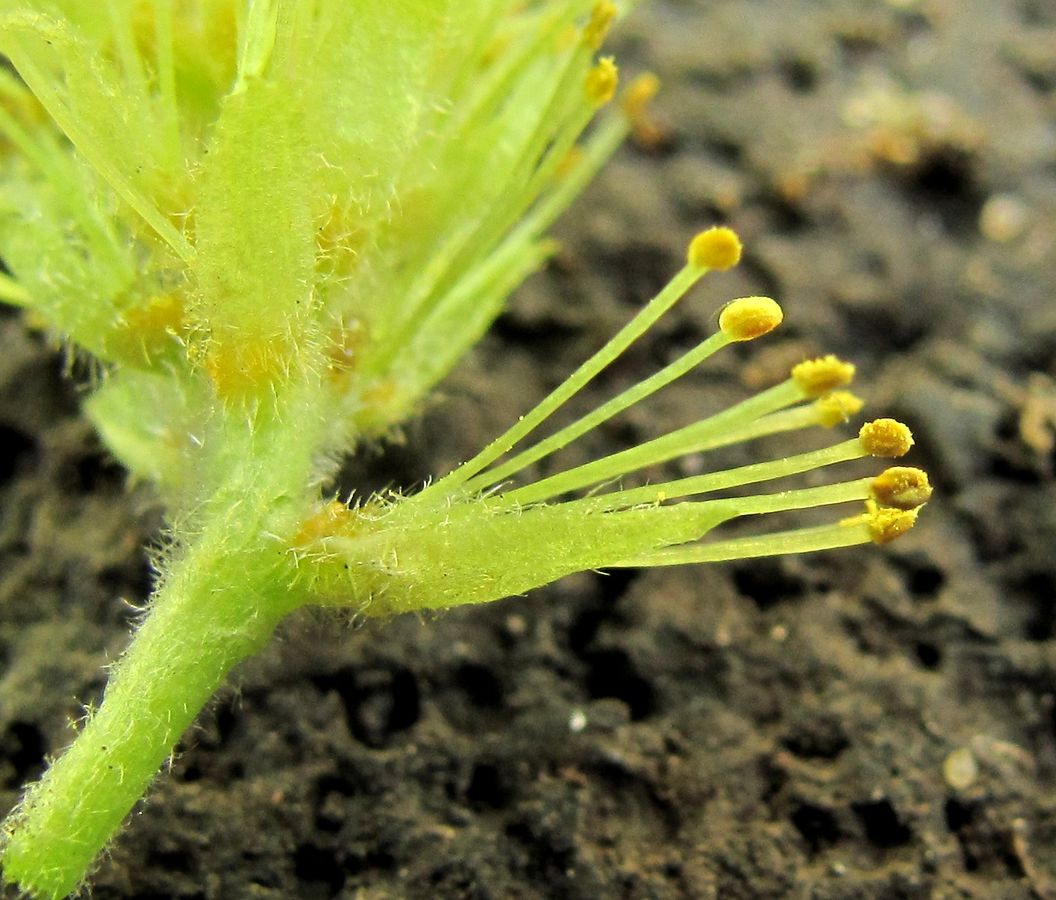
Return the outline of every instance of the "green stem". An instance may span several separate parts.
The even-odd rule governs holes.
[[[2,860],[6,880],[17,882],[30,896],[52,900],[67,896],[83,882],[94,861],[171,754],[178,740],[237,663],[259,650],[291,607],[287,583],[275,568],[282,558],[271,548],[235,551],[204,535],[202,541],[180,561],[152,602],[149,612],[124,655],[115,666],[102,703],[69,748],[31,789],[6,824]]]

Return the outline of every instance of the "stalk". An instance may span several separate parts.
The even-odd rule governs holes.
[[[112,674],[102,702],[73,743],[30,790],[7,824],[2,857],[5,879],[17,883],[35,898],[63,898],[83,883],[93,863],[173,751],[178,740],[236,664],[259,650],[291,607],[287,583],[264,553],[277,560],[275,549],[233,553],[221,540],[204,540],[182,559],[153,599],[150,610]]]

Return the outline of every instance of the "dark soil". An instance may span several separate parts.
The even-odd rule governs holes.
[[[904,417],[919,437],[911,461],[930,470],[939,490],[914,532],[894,545],[758,563],[576,576],[530,596],[421,621],[410,617],[358,627],[320,612],[296,616],[204,716],[94,879],[96,900],[116,898],[583,898],[1056,898],[1056,183],[1056,6],[1049,0],[719,0],[649,3],[628,23],[615,47],[627,71],[654,68],[667,84],[656,106],[668,138],[651,152],[628,146],[562,226],[563,255],[530,284],[401,445],[385,446],[346,467],[349,486],[411,485],[467,456],[561,378],[675,270],[691,232],[717,220],[736,226],[749,248],[744,265],[706,284],[599,385],[589,403],[701,338],[728,297],[769,292],[786,306],[786,326],[757,345],[733,351],[584,443],[584,456],[655,434],[781,378],[792,362],[823,351],[856,359],[869,413]],[[5,808],[67,741],[84,704],[97,698],[151,579],[142,547],[161,521],[146,491],[130,491],[77,412],[77,390],[62,377],[63,362],[8,313],[0,322],[0,802]],[[751,448],[752,454],[787,452],[796,441]]]

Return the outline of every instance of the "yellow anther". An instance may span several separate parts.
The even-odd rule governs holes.
[[[654,73],[648,72],[636,77],[627,88],[621,99],[621,107],[630,120],[634,120],[644,114],[647,105],[656,95],[660,88],[660,80]]]
[[[910,429],[905,425],[893,419],[881,418],[863,425],[859,433],[859,438],[866,452],[874,457],[889,458],[901,457],[906,454],[914,443]]]
[[[860,411],[864,404],[858,396],[849,391],[841,390],[835,390],[819,398],[814,403],[820,425],[827,427],[833,427],[846,422]]]
[[[800,363],[792,369],[791,376],[808,397],[820,397],[828,392],[847,385],[852,381],[855,374],[855,366],[831,354],[829,355]]]
[[[733,341],[738,342],[751,340],[769,333],[782,322],[783,312],[779,304],[770,298],[757,296],[737,299],[726,304],[720,313],[719,326],[722,332]]]
[[[608,0],[599,0],[593,8],[590,19],[583,31],[583,43],[594,50],[600,49],[618,13],[617,6]]]
[[[587,75],[585,86],[586,95],[589,101],[597,106],[601,106],[611,101],[616,91],[618,80],[618,70],[612,57],[601,57]]]
[[[689,265],[699,269],[725,271],[738,263],[741,257],[742,247],[739,237],[733,230],[727,227],[713,227],[697,234],[690,243],[687,255]]]
[[[634,140],[646,149],[656,149],[664,143],[668,134],[663,127],[656,122],[650,114],[648,107],[650,102],[660,89],[660,81],[654,73],[644,73],[633,80],[621,98],[621,107],[630,124]]]
[[[874,499],[883,506],[906,510],[914,509],[928,502],[932,494],[932,488],[927,475],[923,470],[912,467],[890,467],[874,479],[871,486],[871,492]]]
[[[916,508],[905,510],[869,504],[869,510],[866,520],[866,524],[873,541],[878,544],[886,544],[909,531],[915,524],[919,510]]]

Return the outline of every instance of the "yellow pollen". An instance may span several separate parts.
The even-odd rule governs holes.
[[[886,544],[909,531],[915,524],[919,510],[916,508],[907,510],[878,506],[869,503],[869,510],[866,520],[866,524],[873,541],[878,544]]]
[[[751,340],[766,334],[773,330],[782,322],[783,312],[779,304],[767,297],[749,297],[733,300],[726,304],[720,313],[719,326],[722,332],[733,341],[738,342]]]
[[[905,425],[893,419],[881,418],[863,425],[859,433],[859,438],[866,452],[874,457],[889,458],[900,457],[906,454],[914,443],[910,429]]]
[[[617,15],[617,7],[609,0],[600,0],[595,5],[592,11],[591,17],[583,32],[583,43],[594,50],[600,49]]]
[[[932,489],[927,475],[923,470],[912,467],[890,467],[874,479],[871,485],[871,494],[878,503],[885,507],[891,507],[901,510],[908,510],[917,508],[928,502],[932,494]]]
[[[689,265],[699,269],[725,271],[738,263],[741,257],[742,247],[739,237],[732,229],[725,227],[713,227],[697,234],[690,243],[687,255]]]
[[[589,101],[597,106],[601,106],[611,101],[616,91],[618,80],[618,70],[612,57],[601,57],[587,75],[585,87],[586,96]]]
[[[846,422],[860,411],[864,404],[858,396],[849,391],[841,390],[835,390],[819,398],[815,403],[815,409],[818,415],[819,423],[825,427],[833,427]]]
[[[828,392],[847,385],[852,381],[855,374],[855,366],[831,354],[829,355],[800,363],[792,369],[791,376],[808,397],[820,397]]]

